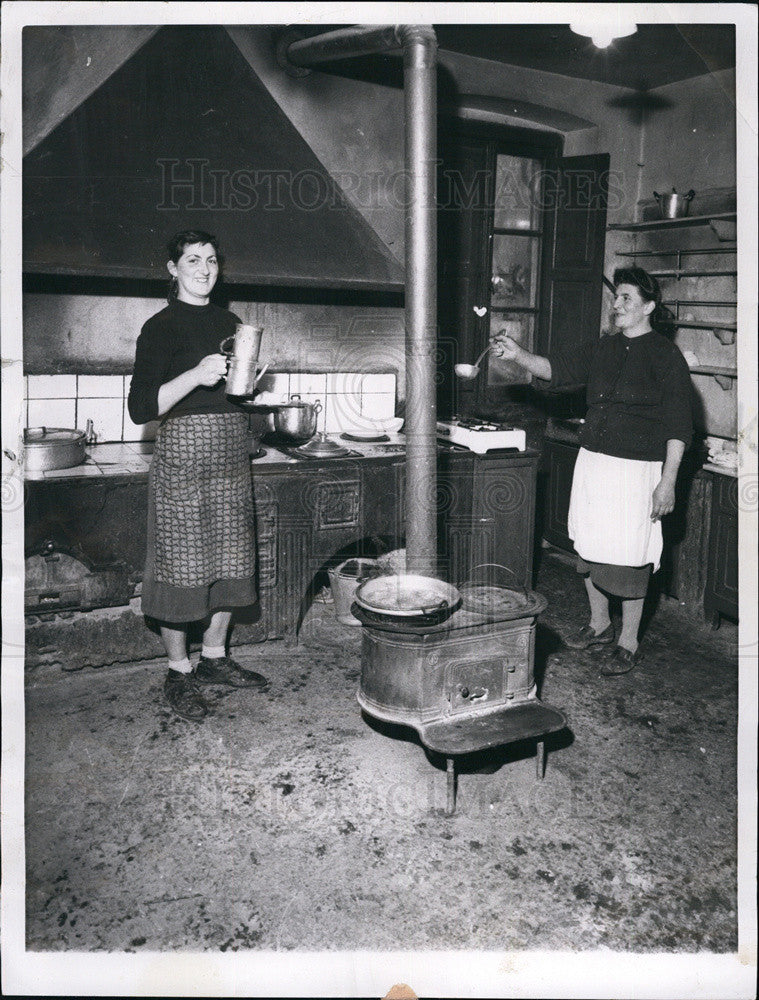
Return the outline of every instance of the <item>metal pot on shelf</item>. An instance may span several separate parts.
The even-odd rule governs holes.
[[[690,202],[695,195],[695,191],[691,190],[686,194],[678,194],[674,187],[671,194],[660,194],[654,191],[654,196],[658,204],[660,214],[662,219],[674,219],[683,217],[688,214]]]

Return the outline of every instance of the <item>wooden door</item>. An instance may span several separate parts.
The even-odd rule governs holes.
[[[547,175],[545,195],[547,205],[553,204],[545,243],[543,292],[546,306],[540,315],[537,349],[539,354],[546,354],[553,348],[577,345],[590,338],[599,336],[603,285],[603,273],[609,168],[609,154],[562,158],[554,174]]]

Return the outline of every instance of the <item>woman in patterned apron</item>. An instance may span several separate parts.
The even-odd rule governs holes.
[[[200,722],[209,711],[198,686],[208,684],[264,688],[268,682],[259,674],[243,669],[225,651],[233,608],[256,603],[253,499],[247,434],[248,418],[225,394],[226,356],[219,352],[221,341],[234,334],[239,318],[209,301],[219,274],[220,260],[216,238],[202,231],[184,231],[170,240],[168,269],[172,277],[167,306],[144,324],[136,344],[136,360],[128,398],[129,415],[137,425],[160,418],[149,482],[147,552],[142,591],[142,614],[157,621],[169,661],[164,687],[165,698],[179,716]],[[198,665],[193,671],[187,648],[187,625],[198,620],[204,623],[203,644]]]
[[[586,385],[588,410],[580,437],[580,448],[574,470],[568,520],[569,533],[579,557],[577,569],[584,576],[590,607],[590,622],[564,640],[570,648],[614,645],[615,632],[609,616],[608,594],[622,598],[622,630],[616,646],[600,672],[607,677],[629,672],[641,658],[638,647],[640,621],[651,572],[659,568],[662,549],[661,518],[674,509],[676,479],[682,457],[692,435],[690,371],[678,347],[654,328],[661,314],[661,294],[657,280],[639,267],[615,270],[614,320],[618,331],[569,350],[558,350],[545,357],[534,355],[500,332],[494,339],[495,352],[505,360],[514,361],[556,390]]]

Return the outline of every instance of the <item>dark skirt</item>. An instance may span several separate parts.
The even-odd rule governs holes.
[[[652,568],[652,564],[637,567],[623,566],[587,561],[577,556],[577,572],[586,575],[590,575],[591,580],[596,587],[610,594],[626,599],[635,599],[644,598],[647,592]]]
[[[168,420],[158,431],[149,479],[146,565],[142,590],[142,614],[165,623],[182,623],[201,620],[216,611],[256,603],[254,509],[247,434],[248,420],[244,414],[195,414]]]

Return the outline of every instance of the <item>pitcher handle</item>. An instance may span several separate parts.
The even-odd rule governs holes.
[[[234,341],[234,336],[230,336],[221,341],[219,347],[220,353],[227,354],[225,355],[231,356],[234,352],[233,348],[229,349],[224,346],[230,341]]]

